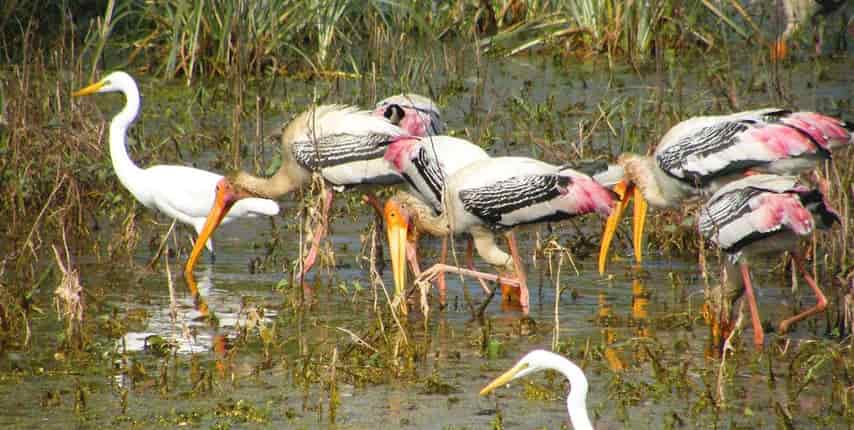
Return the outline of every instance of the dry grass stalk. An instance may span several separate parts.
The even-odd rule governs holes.
[[[81,335],[85,304],[84,296],[77,269],[73,268],[64,230],[63,231],[63,245],[66,258],[64,264],[56,245],[52,245],[53,252],[58,266],[62,273],[62,277],[54,293],[54,305],[57,312],[65,322],[66,328],[66,342],[72,345],[81,346],[82,340]]]

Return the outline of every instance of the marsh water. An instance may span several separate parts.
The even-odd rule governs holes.
[[[3,428],[439,428],[569,428],[564,401],[568,385],[558,374],[544,373],[480,398],[477,391],[530,349],[555,346],[584,369],[589,381],[588,407],[598,428],[851,428],[851,382],[835,380],[834,360],[799,362],[798,349],[832,350],[840,341],[828,335],[823,317],[801,324],[783,338],[770,332],[764,353],[753,352],[748,326],[723,370],[723,400],[717,405],[721,360],[710,348],[710,332],[701,315],[704,287],[718,282],[717,258],[709,255],[709,280],[702,278],[695,251],[651,245],[642,268],[633,267],[626,233],[619,238],[607,277],[596,273],[598,237],[603,221],[594,217],[521,231],[519,235],[533,297],[528,317],[494,297],[480,320],[473,317],[467,299],[479,305],[486,297],[476,282],[448,276],[449,306],[440,310],[433,299],[427,316],[416,307],[396,322],[381,286],[371,282],[368,258],[374,218],[357,191],[339,195],[325,251],[333,251],[306,279],[314,294],[290,282],[289,268],[300,252],[300,202],[282,198],[282,213],[274,220],[243,220],[223,227],[215,234],[216,262],[204,259],[196,271],[199,290],[214,318],[203,319],[180,274],[191,232],[181,227],[169,242],[170,275],[162,262],[153,270],[146,268],[152,249],[168,229],[169,221],[140,208],[137,226],[140,238],[132,255],[106,261],[86,252],[72,252],[88,300],[86,318],[95,322],[85,354],[60,351],[62,324],[51,311],[31,320],[32,332],[47,340],[26,351],[5,352],[0,379],[0,423]],[[483,58],[481,67],[460,68],[458,76],[437,76],[432,83],[450,131],[471,137],[493,154],[535,156],[556,163],[580,157],[600,158],[624,148],[632,127],[665,131],[679,113],[687,116],[730,109],[727,99],[701,69],[709,66],[700,59],[666,68],[616,71],[598,63],[556,65],[550,57]],[[741,110],[774,104],[766,88],[772,78],[784,82],[787,106],[853,117],[854,57],[809,59],[772,73],[734,66],[728,73],[740,79],[734,92]],[[172,129],[170,115],[195,117],[183,132],[227,126],[231,101],[215,95],[199,97],[199,87],[214,95],[222,83],[200,83],[188,88],[178,82],[166,89],[142,79],[143,109],[131,155],[141,164],[192,161],[214,171],[225,147],[181,154],[184,159],[154,159],[146,154]],[[316,97],[323,102],[370,103],[362,81],[255,83],[249,91],[266,91],[270,107],[261,115],[268,133]],[[814,299],[804,287],[792,293],[778,259],[768,259],[756,267],[762,318],[773,323],[793,313],[795,302],[810,306]],[[119,95],[94,100],[106,120],[122,105]],[[439,241],[423,238],[423,264],[435,261]],[[122,220],[100,219],[105,248]],[[380,83],[376,98],[401,90],[392,80]],[[560,252],[542,252],[550,240],[568,249],[557,271]],[[268,165],[277,146],[266,144],[261,164]],[[577,155],[571,145],[582,135],[586,141]],[[629,143],[642,152],[655,141]],[[54,286],[47,282],[37,293],[50,296]],[[392,284],[388,266],[381,273],[388,289]],[[170,313],[170,278],[177,312]],[[464,253],[464,240],[456,240],[457,255]],[[261,271],[249,268],[267,257]],[[254,134],[254,124],[245,126],[247,136]]]

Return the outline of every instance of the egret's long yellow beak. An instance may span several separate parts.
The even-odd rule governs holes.
[[[482,389],[479,394],[482,396],[487,394],[497,388],[507,384],[515,378],[518,373],[522,371],[528,367],[528,363],[517,363],[516,365],[495,379]]]
[[[106,84],[103,80],[92,84],[71,94],[75,97],[89,95],[97,92]]]
[[[598,262],[598,266],[600,275],[604,274],[606,268],[608,255],[611,243],[617,227],[627,207],[630,200],[634,197],[633,218],[633,243],[636,262],[642,263],[643,238],[644,228],[648,204],[644,198],[639,188],[624,180],[619,182],[614,186],[613,190],[620,198],[616,208],[613,210],[606,223],[601,242]]]
[[[408,222],[402,213],[399,206],[396,202],[390,200],[385,204],[384,213],[392,264],[392,269],[396,294],[402,295],[405,290],[406,284],[406,249],[408,226]]]
[[[193,249],[185,266],[185,277],[192,278],[193,269],[207,242],[210,237],[217,228],[234,203],[233,198],[226,197],[227,191],[222,187],[217,187],[215,200],[214,204],[196,241]]]

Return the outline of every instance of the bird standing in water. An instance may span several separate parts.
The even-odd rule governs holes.
[[[753,175],[731,183],[721,189],[700,209],[699,230],[702,235],[720,247],[727,255],[727,272],[735,274],[737,265],[741,275],[728,276],[730,282],[741,281],[750,310],[755,345],[760,348],[764,341],[764,335],[750,275],[750,257],[787,251],[791,253],[795,265],[816,296],[815,306],[780,322],[779,331],[784,334],[792,324],[823,311],[827,304],[827,300],[808,272],[798,246],[800,239],[811,234],[815,228],[824,229],[839,221],[839,216],[826,202],[822,192],[799,184],[795,178],[775,175]],[[728,325],[729,316],[723,316],[721,325]]]
[[[404,247],[410,224],[437,237],[467,232],[471,234],[478,253],[487,263],[496,266],[509,276],[500,276],[438,264],[423,273],[421,277],[428,278],[442,272],[450,272],[492,281],[518,286],[520,290],[519,301],[524,313],[529,311],[529,297],[524,272],[513,235],[507,235],[511,256],[499,249],[495,242],[495,233],[508,232],[518,226],[543,222],[553,222],[592,212],[607,215],[611,213],[615,198],[614,193],[587,176],[574,170],[523,157],[496,157],[470,163],[446,179],[443,200],[444,211],[436,216],[429,205],[411,194],[400,192],[386,202],[385,218],[389,241],[396,289],[401,292],[405,284]]]
[[[118,71],[112,73],[95,83],[73,93],[75,97],[98,93],[121,92],[125,97],[126,103],[122,110],[111,119],[109,131],[109,145],[112,164],[121,184],[145,207],[156,209],[167,216],[193,227],[200,236],[208,213],[214,205],[215,197],[214,189],[223,176],[211,172],[186,166],[174,165],[155,165],[142,170],[129,157],[126,145],[127,130],[137,117],[140,107],[140,95],[136,83],[131,76],[124,72]],[[227,223],[239,218],[278,215],[279,205],[274,201],[262,198],[248,198],[236,204],[221,223]],[[197,240],[196,247],[206,246],[213,256],[213,242],[207,234],[203,239]]]
[[[310,270],[316,259],[321,238],[325,236],[328,224],[328,214],[333,202],[334,188],[343,189],[360,185],[389,185],[401,182],[401,178],[382,158],[389,144],[399,139],[410,137],[405,131],[382,118],[353,107],[338,105],[324,105],[310,109],[298,116],[285,127],[281,137],[281,166],[272,176],[264,178],[255,176],[247,172],[239,172],[221,179],[216,185],[216,201],[208,216],[200,237],[205,239],[216,230],[221,221],[234,205],[246,198],[261,197],[274,199],[299,188],[308,183],[314,173],[319,174],[328,185],[322,198],[322,219],[313,234],[311,248],[303,264],[301,279]],[[191,278],[193,268],[201,251],[198,241],[185,267],[185,275]]]
[[[854,124],[813,112],[795,112],[772,108],[725,115],[696,117],[682,122],[671,128],[661,140],[652,156],[624,154],[619,157],[618,164],[608,175],[622,177],[613,188],[621,197],[620,202],[608,221],[602,238],[599,259],[599,272],[604,273],[611,241],[620,219],[630,200],[634,197],[633,240],[636,262],[642,262],[642,239],[648,203],[659,208],[676,207],[693,198],[710,195],[724,185],[749,173],[767,173],[793,175],[813,169],[826,160],[831,160],[831,151],[854,142]]]
[[[402,139],[393,143],[386,152],[385,159],[391,164],[392,168],[400,174],[408,185],[409,191],[427,206],[423,210],[432,211],[429,215],[434,217],[446,211],[443,203],[445,183],[447,178],[472,162],[488,159],[489,155],[480,147],[463,139],[447,136],[430,136],[420,138]],[[407,243],[406,256],[417,276],[421,273],[417,258],[417,243]],[[437,278],[440,305],[445,305],[446,289],[444,274],[439,274]],[[447,257],[448,237],[443,234],[440,263],[445,263]],[[392,254],[403,251],[398,249],[391,249]]]

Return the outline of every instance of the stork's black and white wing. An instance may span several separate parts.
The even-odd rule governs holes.
[[[665,135],[655,152],[655,158],[659,167],[669,175],[692,186],[703,187],[719,178],[751,169],[762,172],[795,174],[814,167],[816,160],[829,158],[830,154],[827,143],[831,140],[817,131],[830,127],[826,121],[831,118],[815,114],[799,112],[795,113],[780,109],[763,109],[723,116],[709,116],[692,118],[676,125]]]
[[[719,190],[700,210],[699,229],[703,236],[715,243],[735,260],[745,248],[783,232],[789,232],[799,236],[809,234],[815,226],[814,215],[835,214],[824,202],[820,192],[799,185],[794,177],[788,177],[773,175],[754,175],[731,183]]]
[[[383,157],[386,148],[394,141],[407,136],[406,132],[382,118],[373,116],[368,111],[360,111],[354,107],[334,105],[319,106],[305,117],[306,126],[300,136],[293,136],[293,152],[298,164],[312,171],[319,171],[326,180],[335,185],[344,186],[363,184],[392,184],[401,182],[400,176],[384,162]]]
[[[614,202],[614,194],[587,176],[571,169],[562,168],[531,159],[519,157],[500,157],[474,163],[461,170],[453,179],[457,196],[465,212],[475,217],[492,229],[501,230],[532,223],[558,221],[595,211],[604,214],[609,214]]]

